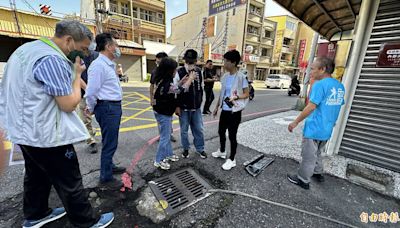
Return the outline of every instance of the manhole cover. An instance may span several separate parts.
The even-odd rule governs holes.
[[[161,178],[159,178],[149,182],[149,186],[157,199],[160,203],[167,215],[172,215],[197,202],[211,195],[207,191],[212,188],[207,182],[194,171],[191,169],[185,169]]]

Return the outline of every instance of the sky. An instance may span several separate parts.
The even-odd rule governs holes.
[[[38,12],[39,12],[39,4],[45,4],[50,5],[55,16],[61,16],[57,12],[65,14],[80,14],[80,0],[56,0],[56,4],[54,0],[15,0],[17,8],[22,10],[33,11],[28,5],[28,4]],[[191,0],[166,0],[167,38],[170,34],[171,24],[171,19],[184,13],[187,12],[187,1]],[[290,13],[287,11],[272,0],[266,0],[266,16],[287,15]],[[0,0],[0,6],[4,6],[9,7],[9,0]],[[204,0],[202,1],[208,1]]]

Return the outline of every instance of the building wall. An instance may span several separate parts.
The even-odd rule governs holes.
[[[116,8],[111,16],[103,16],[103,27],[104,31],[115,32],[123,39],[131,40],[136,42],[142,44],[142,40],[148,40],[166,43],[166,25],[165,4],[165,0],[138,0],[132,1],[133,5],[132,6],[133,12],[131,9],[131,0],[116,0]],[[95,10],[93,0],[81,0],[81,5],[86,7],[81,7],[81,15],[86,15],[91,19],[95,19]],[[147,20],[141,19],[141,9],[162,14],[163,16],[162,23],[157,23]],[[114,4],[110,4],[110,0],[104,0],[103,9],[112,11],[110,7]],[[127,4],[128,8],[127,14],[124,14],[122,5]],[[132,20],[134,25],[132,27]]]
[[[266,17],[268,19],[277,22],[277,30],[276,34],[274,51],[273,62],[275,73],[296,74],[298,69],[297,68],[297,55],[298,45],[299,25],[299,21],[295,18],[285,15],[281,16]],[[284,44],[286,39],[289,43]]]
[[[201,30],[204,17],[208,17],[208,6],[209,2],[204,0],[190,0],[188,3],[188,12],[171,20],[171,35],[168,40],[177,47],[180,53],[181,52],[188,48],[189,43],[198,35]],[[233,13],[233,9],[229,10],[229,17],[228,36],[227,45],[237,45],[236,49],[240,51],[243,49],[244,21],[246,8],[244,4],[243,6],[236,7],[234,16]],[[207,38],[205,42],[211,44],[222,30],[226,22],[226,11],[216,14],[216,36]],[[197,40],[194,40],[190,46],[191,48],[195,49]],[[201,40],[196,51],[200,52]],[[221,41],[223,39],[217,39]]]
[[[310,54],[311,50],[312,42],[315,32],[308,26],[305,23],[301,22],[298,25],[298,36],[296,40],[297,52],[296,51],[297,56],[296,61],[299,65],[300,63],[298,58],[299,53],[299,49],[300,41],[305,39],[306,45],[304,52],[303,59],[300,61],[308,61]]]
[[[286,16],[275,16],[273,17],[268,17],[269,20],[274,21],[278,24],[277,25],[275,40],[275,45],[273,55],[273,59],[272,61],[274,66],[279,66],[282,48],[284,34],[286,27]]]

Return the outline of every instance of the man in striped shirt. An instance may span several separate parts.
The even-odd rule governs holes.
[[[0,125],[4,126],[8,139],[21,147],[25,162],[25,167],[23,211],[25,220],[22,227],[40,227],[67,214],[72,224],[77,227],[105,227],[113,221],[114,217],[112,213],[104,214],[100,217],[96,216],[84,190],[77,156],[73,144],[80,142],[88,138],[88,133],[75,110],[81,99],[81,74],[85,69],[80,58],[81,52],[87,50],[93,37],[89,29],[77,21],[66,20],[57,23],[54,37],[50,39],[45,38],[22,45],[9,58],[0,87]],[[49,209],[48,200],[53,185],[65,208]]]

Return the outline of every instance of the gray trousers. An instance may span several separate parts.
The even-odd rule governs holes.
[[[322,141],[305,138],[303,138],[302,145],[302,150],[301,154],[302,158],[298,172],[298,178],[304,182],[309,183],[311,178],[313,174],[322,174],[323,170],[323,164],[322,160],[321,153],[325,148],[327,141]]]

